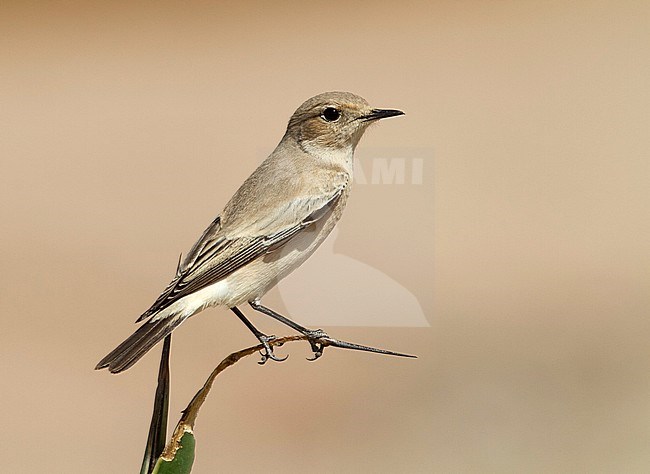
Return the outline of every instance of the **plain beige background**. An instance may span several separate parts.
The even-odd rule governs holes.
[[[198,419],[196,472],[642,472],[650,466],[650,224],[649,215],[650,7],[647,2],[297,2],[292,4],[220,2],[12,2],[0,6],[0,232],[3,270],[0,279],[0,416],[3,422],[2,472],[136,473],[142,456],[153,394],[158,350],[119,377],[91,370],[99,358],[134,330],[133,321],[152,301],[173,274],[178,253],[186,251],[240,183],[280,139],[290,113],[306,98],[327,90],[350,90],[379,106],[402,108],[408,115],[378,125],[364,137],[360,149],[420,148],[432,152],[420,186],[357,186],[334,249],[387,274],[417,296],[431,328],[330,327],[337,337],[419,354],[415,361],[330,350],[318,363],[306,363],[307,347],[293,345],[289,362],[259,367],[251,357],[222,376]],[[227,310],[212,309],[189,321],[174,336],[171,423],[220,358],[255,341]],[[255,316],[264,331],[285,334],[282,327]],[[339,298],[340,311],[359,302]],[[276,292],[266,302],[283,309]],[[322,298],[335,299],[323,283]]]

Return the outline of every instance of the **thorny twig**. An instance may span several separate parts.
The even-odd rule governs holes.
[[[168,461],[172,460],[180,446],[181,439],[186,432],[192,433],[199,410],[206,399],[216,377],[227,368],[233,365],[242,358],[254,354],[263,349],[263,345],[259,344],[232,353],[220,362],[207,379],[203,386],[196,394],[184,410],[171,438],[160,457]],[[325,334],[321,337],[311,341],[320,344],[322,348],[329,346],[396,356],[415,358],[416,356],[379,349],[338,340]],[[273,339],[267,343],[271,346],[281,346],[285,343],[310,339],[304,335],[295,335]]]

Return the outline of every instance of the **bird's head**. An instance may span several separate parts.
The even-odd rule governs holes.
[[[361,97],[348,92],[327,92],[308,99],[296,110],[290,119],[287,129],[287,135],[292,137],[302,146],[311,149],[319,149],[330,150],[355,148],[367,127],[372,123],[380,119],[405,114],[400,110],[372,108],[366,100]]]

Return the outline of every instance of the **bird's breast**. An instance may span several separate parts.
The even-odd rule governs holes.
[[[281,280],[306,261],[320,245],[330,233],[339,220],[346,205],[349,193],[349,187],[346,187],[339,198],[326,215],[306,228],[281,247],[263,256],[239,269],[225,279],[230,290],[227,298],[221,303],[230,306],[235,306],[244,302],[260,298]]]

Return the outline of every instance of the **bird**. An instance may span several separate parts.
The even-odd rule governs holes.
[[[213,305],[230,308],[263,345],[261,364],[270,359],[280,361],[286,359],[276,356],[270,343],[275,337],[264,334],[253,325],[238,307],[246,303],[254,310],[276,319],[306,336],[313,350],[313,360],[321,356],[323,347],[315,341],[327,334],[320,330],[308,329],[263,305],[260,299],[283,278],[301,265],[318,247],[337,224],[347,203],[353,179],[353,161],[355,148],[368,126],[384,118],[405,115],[401,110],[373,108],[363,97],[347,92],[327,92],[312,97],[300,105],[289,119],[285,134],[275,149],[243,183],[185,256],[179,259],[175,276],[150,307],[137,320],[141,325],[134,333],[101,360],[94,369],[107,369],[112,373],[119,373],[129,368],[188,318]]]

